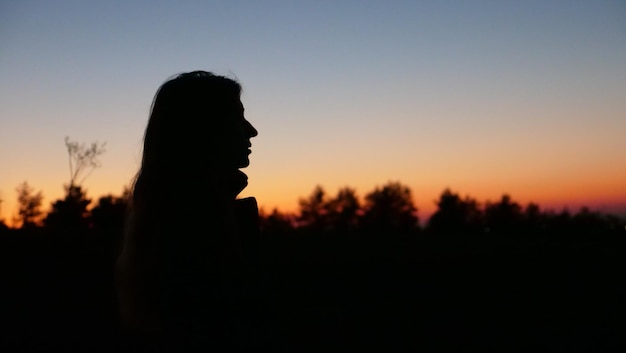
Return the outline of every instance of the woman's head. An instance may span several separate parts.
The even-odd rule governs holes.
[[[175,173],[192,168],[207,171],[248,167],[249,161],[248,157],[251,138],[257,135],[257,131],[244,117],[244,109],[240,100],[241,86],[237,81],[205,71],[195,71],[177,75],[163,84],[155,95],[147,128],[145,133],[142,169],[149,169],[159,173],[169,171]]]

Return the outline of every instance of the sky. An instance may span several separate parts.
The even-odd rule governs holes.
[[[583,204],[602,211],[626,215],[626,4],[623,0],[435,1],[105,1],[0,1],[0,196],[3,200],[0,217],[9,220],[15,215],[16,187],[24,180],[44,195],[44,209],[61,196],[70,177],[64,137],[81,142],[107,142],[100,166],[82,184],[91,198],[122,193],[140,166],[142,140],[152,99],[159,85],[176,73],[201,69],[240,80],[247,119],[257,128],[248,174],[249,185],[240,196],[254,196],[265,210],[297,211],[299,197],[306,197],[319,184],[332,196],[342,186],[352,186],[360,196],[390,181],[399,181],[411,188],[421,219],[433,212],[436,199],[445,188],[485,201],[496,201],[504,192],[520,203],[537,202],[544,208],[577,210]]]

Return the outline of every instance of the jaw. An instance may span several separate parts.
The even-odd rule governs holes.
[[[250,162],[248,158],[245,158],[245,160],[241,160],[238,164],[237,162],[238,168],[245,168],[249,166],[250,164]]]
[[[249,155],[251,152],[249,148],[246,148],[243,152],[239,154],[235,160],[237,161],[238,168],[245,168],[249,166],[250,162]]]

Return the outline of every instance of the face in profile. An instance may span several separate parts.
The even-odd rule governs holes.
[[[220,138],[223,147],[222,156],[227,167],[240,168],[246,168],[250,163],[249,156],[251,152],[251,138],[257,136],[258,132],[244,116],[244,107],[239,99],[237,102],[228,108],[225,115],[223,123],[223,134]]]

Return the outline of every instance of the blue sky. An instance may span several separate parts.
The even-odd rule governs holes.
[[[84,183],[93,198],[108,192],[119,194],[138,167],[141,143],[151,100],[158,86],[171,75],[184,71],[202,69],[238,78],[244,86],[243,102],[249,119],[260,132],[255,138],[247,192],[258,197],[262,206],[292,208],[319,183],[332,192],[342,185],[353,185],[362,194],[391,179],[411,185],[420,209],[432,208],[432,200],[447,186],[480,199],[497,198],[503,191],[524,202],[534,200],[553,205],[626,204],[626,4],[622,1],[552,1],[111,1],[96,3],[81,1],[17,1],[0,3],[0,166],[0,191],[5,203],[0,217],[10,218],[15,186],[25,180],[45,194],[47,203],[62,195],[68,172],[63,140],[66,135],[83,142],[107,141],[107,150],[98,169]]]

